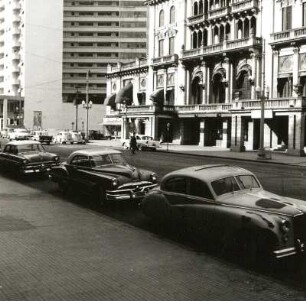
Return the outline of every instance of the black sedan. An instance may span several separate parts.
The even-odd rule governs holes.
[[[18,173],[23,175],[28,174],[33,174],[49,172],[51,168],[59,164],[59,156],[52,153],[46,152],[44,148],[40,142],[32,141],[26,140],[28,141],[13,141],[6,144],[3,150],[0,154],[0,170],[3,171]]]
[[[94,195],[98,205],[102,206],[112,201],[133,201],[137,203],[143,198],[148,191],[157,186],[156,181],[157,181],[156,174],[150,171],[139,169],[128,164],[124,159],[119,151],[111,149],[99,149],[88,149],[75,151],[68,157],[67,161],[52,169],[50,175],[51,180],[58,183],[60,190],[66,191],[68,187],[89,195]]]

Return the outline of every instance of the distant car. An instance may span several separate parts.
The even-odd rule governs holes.
[[[186,168],[169,173],[161,181],[160,188],[153,191],[144,198],[141,204],[143,213],[156,222],[167,221],[179,221],[194,231],[201,229],[201,233],[214,239],[218,238],[226,248],[230,246],[247,254],[248,258],[256,258],[260,255],[272,258],[280,258],[303,253],[305,249],[306,235],[306,205],[304,201],[280,196],[264,190],[255,175],[249,171],[235,166],[217,165],[205,165]]]
[[[22,128],[15,128],[9,131],[8,130],[7,138],[10,140],[25,140],[29,139],[30,134],[29,133],[26,129]]]
[[[81,144],[85,144],[85,140],[82,135],[81,133],[75,131],[71,131],[70,134],[71,134],[72,142],[73,143]]]
[[[73,143],[73,139],[71,133],[67,131],[61,131],[59,132],[58,132],[54,138],[54,143],[67,144],[67,143],[71,144]]]
[[[51,135],[49,135],[48,131],[44,130],[38,130],[36,131],[32,131],[30,134],[31,139],[35,141],[40,141],[38,142],[44,143],[49,145],[52,141],[53,140],[53,136]]]
[[[105,203],[113,201],[130,201],[139,202],[149,190],[157,186],[156,181],[157,181],[156,174],[150,171],[139,169],[129,165],[124,159],[119,151],[108,149],[102,149],[88,149],[75,151],[68,157],[67,161],[56,167],[52,168],[50,175],[51,180],[58,183],[60,190],[64,191],[69,187],[90,195],[94,195],[99,206],[105,205]]]
[[[156,151],[156,149],[160,147],[160,142],[155,140],[154,140],[152,136],[135,134],[136,137],[137,145],[138,150],[145,151],[147,150]],[[125,149],[129,149],[130,147],[130,141],[128,140],[122,142],[122,144]]]
[[[5,171],[12,172],[20,174],[26,174],[43,173],[48,172],[52,169],[50,168],[59,165],[59,156],[52,153],[46,152],[40,142],[39,142],[29,140],[25,141],[16,141],[8,142],[5,146],[2,152],[0,152],[0,170]]]

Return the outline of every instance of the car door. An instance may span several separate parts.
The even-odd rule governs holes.
[[[16,156],[17,154],[17,147],[14,145],[7,145],[4,150],[1,156],[2,162],[2,168],[5,170],[13,171],[16,170],[18,164]]]
[[[89,172],[90,170],[91,172],[91,164],[88,156],[82,155],[76,155],[66,167],[67,167],[70,177],[70,181],[71,183],[76,189],[81,190],[86,193],[90,193],[91,192],[94,185],[95,185],[94,178]]]

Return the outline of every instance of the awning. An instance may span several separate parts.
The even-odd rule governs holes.
[[[150,99],[155,103],[159,105],[163,105],[164,103],[164,89],[159,89],[155,90],[150,96]]]
[[[115,105],[116,93],[114,93],[110,95],[105,98],[104,105],[107,106],[115,107]]]
[[[124,103],[127,105],[131,105],[131,104],[133,101],[133,85],[134,84],[130,83],[125,86],[126,87],[121,88],[117,94],[115,99],[115,103]]]

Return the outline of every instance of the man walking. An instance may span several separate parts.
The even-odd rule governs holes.
[[[134,132],[130,139],[130,145],[131,153],[134,154],[135,154],[135,152],[137,149],[137,143],[136,139],[135,132]]]

